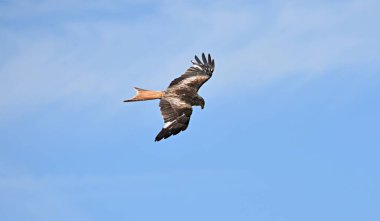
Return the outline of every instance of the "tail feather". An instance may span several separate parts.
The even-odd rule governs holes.
[[[135,87],[133,88],[136,90],[136,94],[133,98],[123,101],[126,102],[142,101],[149,100],[158,99],[162,98],[163,94],[163,91],[159,91],[147,90]]]

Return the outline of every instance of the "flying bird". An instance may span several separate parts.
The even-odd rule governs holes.
[[[189,68],[179,77],[173,80],[165,91],[161,91],[147,90],[135,87],[136,94],[133,98],[123,101],[127,102],[143,101],[147,100],[160,99],[159,105],[164,122],[163,127],[156,137],[154,141],[160,141],[187,129],[192,112],[192,106],[199,106],[203,109],[205,105],[205,101],[198,93],[199,88],[207,81],[210,79],[213,73],[215,64],[209,53],[207,59],[204,53],[202,53],[202,62],[195,54],[195,61],[191,61],[193,65]]]

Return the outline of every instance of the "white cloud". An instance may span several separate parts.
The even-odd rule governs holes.
[[[300,74],[310,76],[328,73],[332,71],[348,65],[363,65],[367,60],[375,57],[375,51],[380,47],[374,35],[368,38],[367,33],[374,27],[364,28],[357,21],[369,22],[375,25],[371,20],[373,16],[374,10],[367,7],[352,6],[358,3],[352,4],[321,5],[317,6],[313,5],[297,4],[293,3],[285,4],[280,8],[272,19],[268,19],[268,27],[262,30],[262,27],[254,28],[253,32],[260,33],[259,35],[253,38],[243,47],[232,54],[227,54],[229,62],[226,72],[234,73],[229,80],[238,83],[245,83],[240,80],[235,80],[237,75],[244,79],[253,79],[258,80],[258,85],[264,81],[270,81],[291,75]],[[244,81],[251,85],[257,85],[257,83]],[[367,47],[372,44],[373,50]],[[365,14],[369,17],[361,17]],[[264,13],[260,14],[265,17]]]
[[[83,19],[79,16],[68,19],[62,18],[56,27],[36,25],[34,29],[16,29],[9,26],[1,28],[3,35],[2,40],[9,43],[6,51],[9,55],[0,54],[5,59],[0,67],[0,95],[2,112],[11,112],[24,106],[26,112],[30,108],[54,102],[71,102],[76,99],[89,102],[99,96],[118,97],[123,98],[131,86],[137,86],[155,89],[162,89],[168,85],[169,81],[185,70],[194,53],[206,52],[210,51],[216,59],[216,72],[212,82],[206,90],[217,91],[232,84],[237,85],[244,91],[288,76],[300,74],[310,76],[324,74],[348,65],[364,65],[369,60],[374,60],[378,57],[379,45],[377,41],[380,34],[376,29],[377,10],[380,5],[375,1],[358,1],[317,4],[307,4],[303,2],[286,3],[278,1],[269,3],[252,5],[247,3],[235,4],[224,2],[217,4],[192,4],[164,2],[155,5],[155,11],[139,19],[116,17],[103,20],[99,18]],[[66,10],[74,8],[85,15],[87,4],[65,3],[22,1],[8,5],[0,19],[7,21],[14,19],[16,15],[23,14],[26,8],[31,7],[28,13],[35,16],[41,13],[48,19],[55,16],[49,12],[59,11],[64,14]],[[121,1],[114,5],[108,4],[103,10],[112,12],[120,9],[115,6],[124,6]],[[95,11],[103,7],[105,1],[97,1],[90,7]],[[379,68],[373,62],[372,67]],[[23,17],[28,19],[28,14]]]
[[[93,210],[95,208],[105,207],[104,210],[98,211],[97,215],[101,214],[107,210],[109,203],[118,209],[122,208],[123,213],[128,214],[134,214],[139,212],[133,211],[133,205],[143,206],[150,205],[145,203],[141,205],[138,199],[147,199],[154,204],[164,196],[174,198],[190,198],[193,196],[186,196],[188,191],[179,192],[184,196],[173,194],[172,190],[176,188],[186,189],[193,193],[199,194],[222,193],[227,188],[231,191],[242,188],[241,180],[245,180],[244,185],[250,186],[250,191],[255,191],[262,188],[262,182],[258,179],[251,179],[255,176],[248,172],[240,170],[179,170],[181,171],[159,172],[132,174],[115,174],[61,175],[39,176],[26,175],[10,176],[0,176],[0,204],[3,211],[2,217],[10,217],[10,220],[25,220],[26,216],[30,220],[91,220],[100,218],[95,216]],[[226,181],[227,179],[229,183],[228,187],[221,187],[216,184]],[[122,205],[117,203],[121,198]],[[250,182],[256,181],[254,185]],[[201,182],[193,182],[197,180]]]

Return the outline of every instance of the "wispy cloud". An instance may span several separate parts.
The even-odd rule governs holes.
[[[51,1],[18,1],[3,5],[0,21],[5,25],[0,29],[3,34],[1,40],[8,43],[0,57],[5,58],[0,66],[1,80],[0,94],[2,112],[17,109],[23,106],[33,107],[53,102],[80,99],[90,101],[98,96],[122,96],[128,87],[135,86],[163,89],[171,79],[185,70],[194,53],[211,52],[216,58],[216,76],[208,90],[218,90],[232,83],[245,90],[292,75],[315,76],[348,66],[360,66],[371,65],[378,69],[378,64],[367,62],[376,60],[380,47],[377,40],[380,36],[376,22],[379,5],[376,1],[349,1],[330,4],[311,4],[300,1],[288,3],[274,1],[270,3],[254,4],[243,2],[236,4],[225,2],[214,4],[194,4],[165,2],[135,4],[123,1],[110,5],[104,1],[95,1],[90,4],[71,1],[57,4]],[[127,8],[134,7],[143,7],[149,5],[153,8],[143,15],[134,14]],[[46,20],[43,25],[34,24],[32,20],[36,18]],[[87,11],[91,11],[93,16],[77,16]],[[128,11],[125,16],[117,13],[124,10]],[[9,26],[13,22],[22,28]],[[100,10],[107,14],[94,15]]]
[[[172,191],[178,188],[191,190],[200,195],[218,195],[223,193],[227,190],[218,186],[220,182],[229,182],[228,191],[241,192],[241,186],[249,186],[251,193],[263,188],[261,181],[257,179],[250,173],[239,170],[185,170],[162,173],[155,173],[92,175],[80,175],[72,176],[68,175],[36,176],[0,176],[0,192],[2,196],[0,200],[2,218],[8,217],[13,220],[22,220],[27,217],[31,220],[101,220],[97,215],[105,213],[109,216],[110,207],[122,210],[123,214],[135,216],[148,208],[154,211],[153,205],[160,202],[164,198],[170,198],[176,201],[193,201],[196,195],[187,195],[185,191],[182,195],[175,195]],[[102,210],[95,213],[91,210],[98,204],[102,205]],[[148,199],[142,204],[140,199]],[[201,182],[195,182],[195,178],[201,180]],[[245,184],[239,184],[245,180]]]
[[[36,180],[35,178],[28,176],[9,178],[0,176],[0,191],[2,195],[2,199],[0,201],[0,208],[2,219],[7,220],[23,220],[27,217],[31,220],[90,220],[83,213],[76,208],[70,200],[61,193],[59,191],[52,183],[45,180]]]

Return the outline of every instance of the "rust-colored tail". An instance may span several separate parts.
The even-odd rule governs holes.
[[[147,100],[160,99],[163,95],[164,92],[160,91],[147,90],[135,87],[133,88],[136,90],[136,94],[133,98],[123,101],[126,102],[143,101]]]

